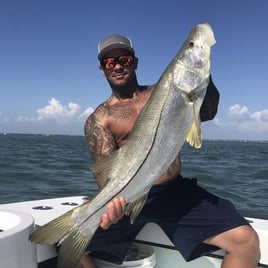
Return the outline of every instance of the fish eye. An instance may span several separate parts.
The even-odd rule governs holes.
[[[194,42],[192,41],[190,41],[188,45],[189,48],[193,48],[194,46]]]

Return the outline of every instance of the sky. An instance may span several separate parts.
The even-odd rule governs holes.
[[[0,0],[0,133],[66,134],[71,135],[83,135],[83,125],[88,115],[112,94],[106,79],[99,72],[97,57],[97,46],[100,40],[111,34],[115,33],[129,36],[132,40],[139,62],[137,74],[139,84],[152,84],[156,82],[170,61],[181,47],[192,27],[206,20],[212,26],[216,40],[211,52],[211,71],[214,82],[220,92],[220,102],[217,115],[214,120],[202,124],[203,139],[268,140],[268,29],[268,0],[227,0],[223,1],[207,0],[131,0],[106,1],[94,0]]]

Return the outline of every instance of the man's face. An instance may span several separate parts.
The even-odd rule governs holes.
[[[123,49],[113,49],[105,54],[103,58],[100,63],[100,69],[103,75],[105,76],[112,87],[118,87],[128,85],[132,80],[135,76],[135,71],[137,67],[137,65],[138,59],[132,56],[127,50]]]

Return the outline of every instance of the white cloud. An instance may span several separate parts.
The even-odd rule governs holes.
[[[261,121],[267,121],[268,123],[268,109],[266,109],[264,110],[252,113],[250,116],[250,119],[256,121],[260,122]]]
[[[211,124],[205,128],[212,130],[214,134],[209,137],[215,135],[214,139],[215,138],[238,139],[252,139],[256,140],[263,139],[268,140],[268,108],[260,111],[251,112],[248,107],[237,104],[234,105],[229,107],[228,112],[228,118],[223,121],[217,117],[213,120],[214,128]]]
[[[79,120],[81,121],[85,121],[90,114],[94,111],[92,107],[87,108],[84,112],[82,112],[79,116]]]
[[[83,134],[83,125],[87,117],[93,112],[93,108],[89,107],[82,111],[81,107],[77,104],[72,102],[64,106],[60,101],[55,98],[51,98],[48,102],[48,105],[45,106],[36,110],[36,115],[32,116],[18,116],[16,120],[17,124],[16,126],[22,129],[26,129],[27,132],[36,133],[47,133],[52,134],[56,133],[59,134]]]
[[[251,113],[249,109],[245,106],[242,106],[238,104],[232,105],[229,109],[228,113],[232,121],[236,121],[237,120],[247,122],[247,121],[258,122],[264,122],[262,123],[268,122],[268,109],[263,109],[265,110],[258,111]]]
[[[245,106],[241,106],[238,104],[236,104],[234,105],[229,108],[228,114],[232,117],[242,118],[246,118],[248,117],[250,113],[247,107]]]
[[[74,103],[70,103],[66,106],[62,105],[60,101],[54,98],[51,98],[48,105],[43,108],[38,109],[37,112],[38,116],[38,120],[53,119],[57,119],[62,120],[69,119],[75,117],[79,113],[80,109],[79,105],[78,105]]]
[[[17,117],[17,121],[45,121],[50,120],[48,121],[54,120],[60,122],[76,121],[80,121],[84,120],[93,112],[93,108],[89,107],[81,113],[80,114],[81,109],[79,105],[75,103],[71,102],[66,106],[63,105],[60,101],[55,98],[51,98],[48,102],[48,103],[49,104],[42,108],[37,109],[36,113],[38,114],[35,116],[30,117],[26,116],[21,116]]]

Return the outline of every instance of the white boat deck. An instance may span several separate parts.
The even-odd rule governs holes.
[[[160,227],[155,224],[151,223],[146,225],[137,237],[137,241],[147,244],[150,244],[154,249],[156,253],[156,268],[165,267],[173,268],[177,267],[194,268],[219,268],[221,263],[220,256],[224,256],[224,252],[220,250],[215,253],[216,257],[202,257],[196,260],[186,263],[178,251],[172,249],[173,245],[172,243],[161,229]],[[48,199],[31,201],[14,203],[0,205],[0,211],[16,211],[23,212],[32,216],[36,225],[40,225],[41,226],[53,219],[83,202],[83,196],[72,196],[62,198]],[[261,253],[260,263],[259,267],[263,267],[268,268],[268,220],[248,218],[254,228],[258,233],[260,237]],[[37,245],[37,257],[38,263],[42,262],[57,255],[56,252],[55,247],[50,245]],[[1,218],[0,220],[0,228],[1,226]],[[0,234],[0,240],[1,238],[1,232]]]

